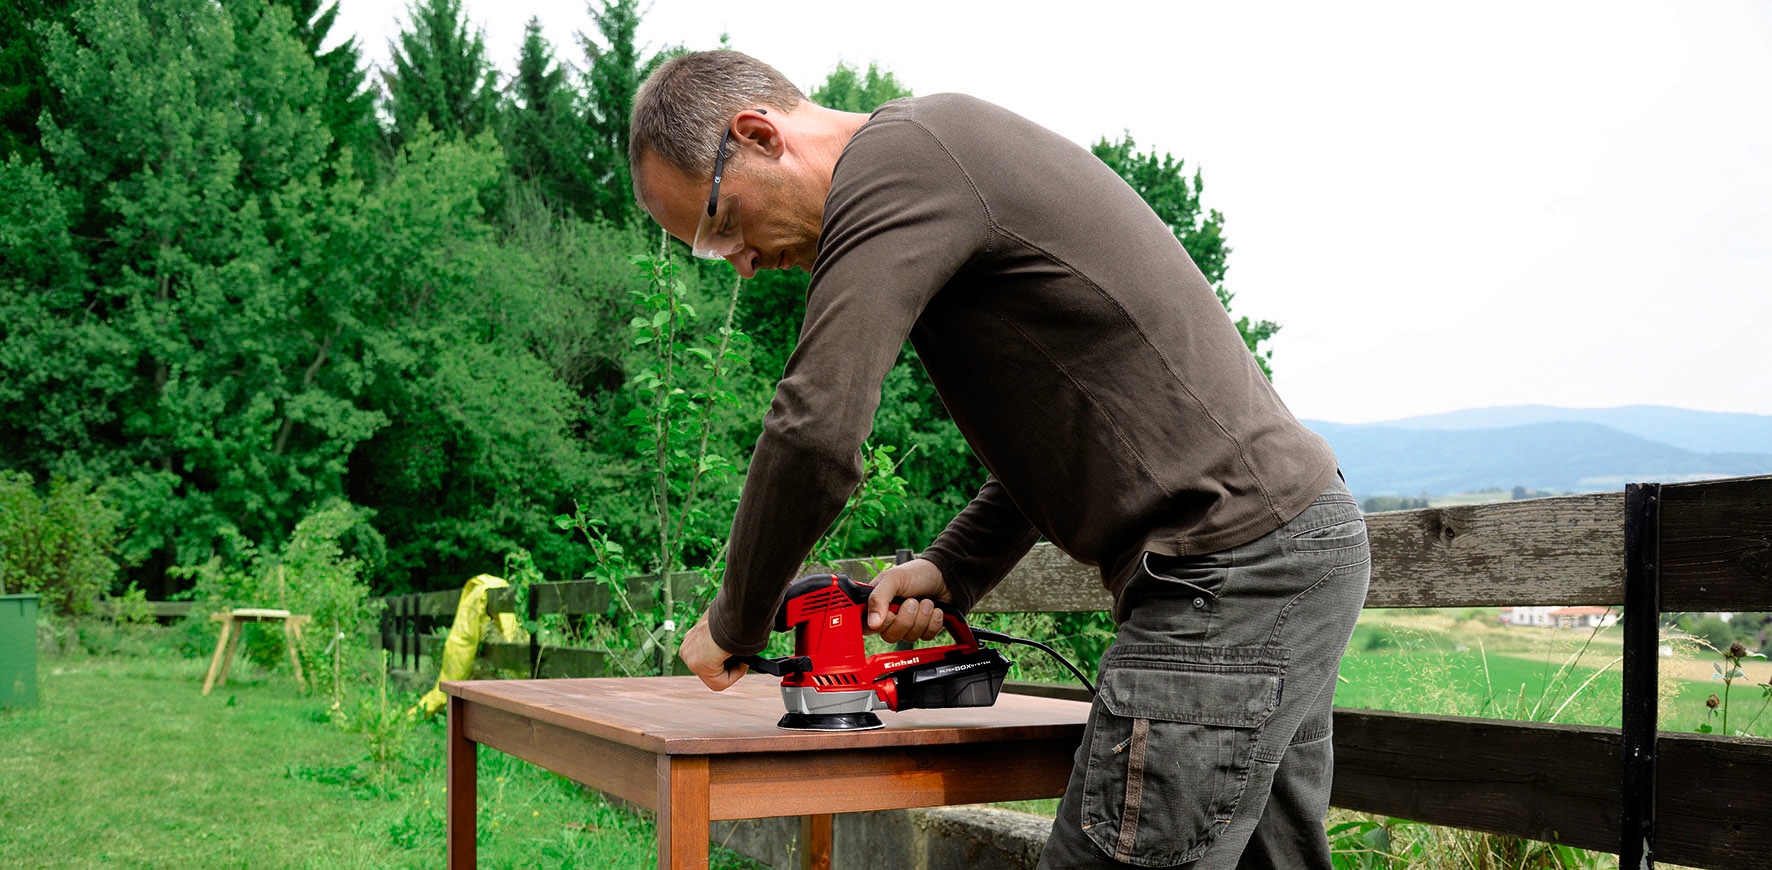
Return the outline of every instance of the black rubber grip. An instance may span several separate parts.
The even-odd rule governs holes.
[[[725,663],[727,667],[742,664],[760,672],[779,677],[785,677],[791,674],[811,672],[813,665],[809,656],[791,656],[778,659],[769,659],[754,655],[736,655],[728,658]]]

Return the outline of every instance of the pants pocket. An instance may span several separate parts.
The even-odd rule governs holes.
[[[1284,655],[1269,647],[1219,648],[1180,646],[1140,646],[1113,650],[1104,664],[1097,706],[1088,737],[1082,827],[1098,848],[1118,861],[1141,866],[1170,866],[1201,857],[1229,823],[1247,784],[1257,739],[1281,699]]]
[[[1286,548],[1292,553],[1326,561],[1334,567],[1346,567],[1367,562],[1370,557],[1366,522],[1356,506],[1350,503],[1331,502],[1314,504],[1303,514],[1285,527]]]

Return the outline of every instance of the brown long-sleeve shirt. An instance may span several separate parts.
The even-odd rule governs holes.
[[[991,475],[974,499],[922,555],[940,567],[957,605],[967,610],[1043,536],[1074,558],[1101,568],[1104,585],[1118,597],[1143,550],[1175,555],[1211,552],[1252,540],[1299,514],[1336,476],[1336,460],[1325,442],[1294,419],[1268,383],[1211,288],[1169,229],[1115,173],[1081,147],[1004,109],[962,95],[939,95],[892,102],[880,108],[849,142],[835,167],[802,330],[753,455],[731,535],[727,571],[709,616],[713,639],[732,653],[752,653],[764,646],[785,585],[861,479],[860,446],[869,433],[882,382],[908,338],[953,418]]]

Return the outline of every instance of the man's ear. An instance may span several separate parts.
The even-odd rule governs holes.
[[[758,108],[741,111],[734,117],[732,130],[742,149],[754,150],[771,159],[780,157],[785,149],[781,129],[775,122],[775,117],[766,110]]]

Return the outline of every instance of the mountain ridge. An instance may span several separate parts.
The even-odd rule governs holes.
[[[1575,408],[1532,404],[1475,408],[1382,421],[1370,425],[1412,429],[1475,429],[1502,428],[1544,422],[1587,422],[1608,426],[1618,431],[1700,453],[1747,452],[1772,454],[1772,415],[1731,412],[1700,411],[1660,405],[1632,405],[1602,408]]]
[[[1630,409],[1556,409],[1545,406],[1512,406],[1502,409],[1478,409],[1379,423],[1345,424],[1303,420],[1334,448],[1356,496],[1441,496],[1499,488],[1507,491],[1517,486],[1551,492],[1589,492],[1620,489],[1629,482],[1675,482],[1772,473],[1772,416],[1685,411],[1657,406],[1634,406]],[[1691,432],[1718,423],[1720,417],[1739,418],[1722,437],[1677,437],[1678,443],[1637,433]],[[1762,445],[1758,450],[1693,450],[1687,444]],[[1594,417],[1624,421],[1637,431],[1592,421]],[[1562,410],[1582,419],[1545,419]],[[1506,421],[1535,417],[1535,422],[1512,423]]]

